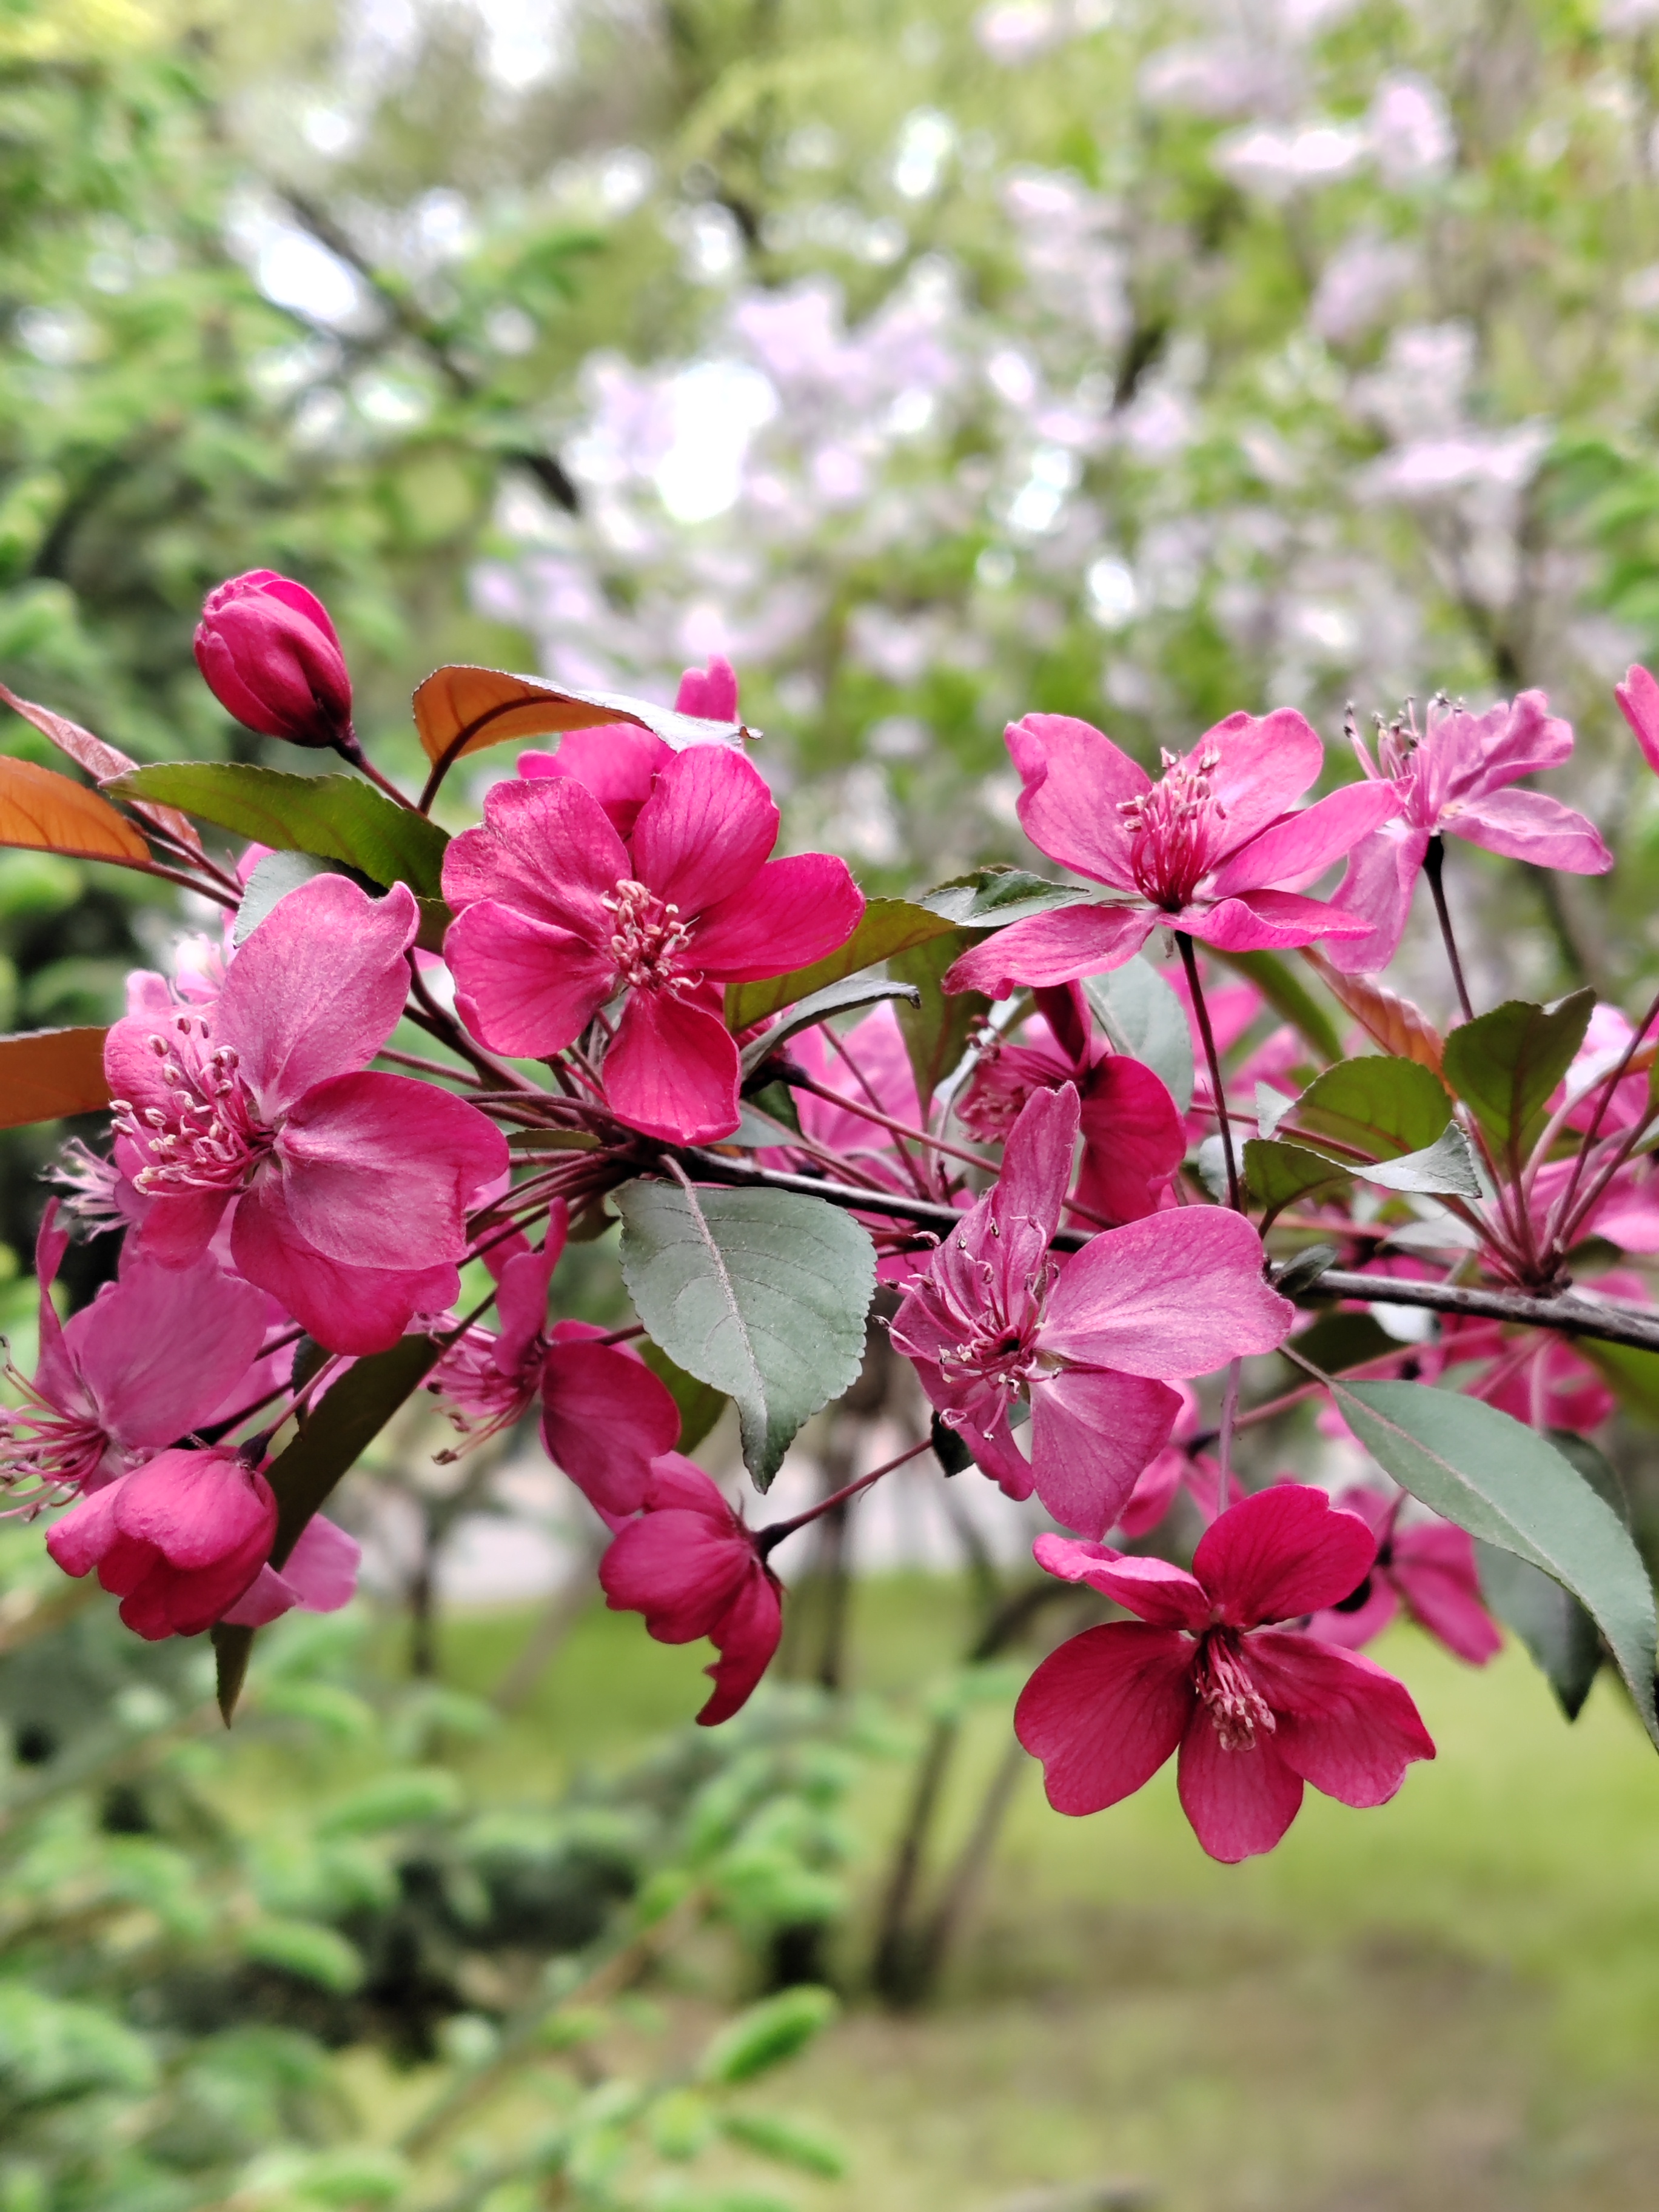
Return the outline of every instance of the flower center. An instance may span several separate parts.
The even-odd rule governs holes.
[[[611,912],[615,921],[608,945],[616,967],[618,984],[641,989],[684,991],[696,988],[702,980],[699,974],[678,969],[678,957],[693,935],[691,926],[679,919],[679,907],[662,900],[644,884],[623,878],[602,902]]]
[[[0,1372],[24,1401],[21,1409],[0,1408],[0,1486],[17,1499],[9,1510],[33,1512],[82,1488],[98,1473],[110,1443],[108,1436],[94,1414],[66,1412],[46,1400],[7,1358]]]
[[[1225,810],[1213,794],[1212,780],[1220,763],[1219,750],[1210,747],[1188,764],[1166,750],[1162,751],[1164,775],[1145,794],[1117,803],[1119,812],[1130,839],[1130,860],[1137,884],[1152,903],[1174,913],[1188,903],[1196,885],[1208,869]]]
[[[137,1188],[149,1195],[175,1195],[187,1189],[230,1192],[244,1187],[273,1147],[276,1133],[261,1120],[251,1093],[238,1073],[238,1053],[229,1046],[211,1047],[208,1021],[200,1016],[181,1013],[174,1018],[174,1036],[151,1035],[147,1042],[160,1061],[168,1095],[168,1107],[138,1109],[125,1099],[111,1101],[115,1126],[147,1155],[147,1164],[134,1178]]]
[[[515,1371],[503,1372],[495,1358],[498,1339],[495,1333],[475,1326],[465,1332],[443,1357],[427,1387],[441,1401],[450,1423],[464,1442],[434,1455],[439,1464],[450,1464],[517,1422],[530,1409],[540,1388],[548,1342],[539,1334],[531,1340]]]
[[[1253,1750],[1260,1735],[1275,1733],[1276,1718],[1256,1687],[1243,1656],[1237,1632],[1218,1628],[1206,1632],[1200,1641],[1194,1679],[1199,1698],[1208,1710],[1223,1751]]]
[[[1057,1272],[1054,1263],[1046,1261],[1019,1287],[1018,1310],[1010,1312],[1001,1305],[996,1271],[988,1261],[974,1262],[983,1282],[984,1303],[970,1311],[954,1300],[964,1333],[958,1344],[938,1355],[943,1370],[993,1386],[1013,1398],[1042,1365],[1036,1340],[1045,1298]]]

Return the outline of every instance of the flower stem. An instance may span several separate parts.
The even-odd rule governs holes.
[[[1218,1444],[1219,1471],[1218,1485],[1218,1514],[1226,1510],[1231,1493],[1232,1446],[1237,1415],[1242,1359],[1236,1356],[1228,1364]]]
[[[1428,881],[1461,1008],[1466,1021],[1473,1021],[1474,1015],[1455,937],[1443,882],[1443,841],[1437,834],[1430,837],[1424,860],[1424,872]]]
[[[787,1536],[844,1504],[901,1466],[932,1447],[931,1436],[923,1438],[890,1461],[842,1487],[792,1519],[767,1525],[753,1533],[756,1549],[763,1559]]]
[[[1218,1118],[1226,1170],[1230,1206],[1243,1212],[1244,1208],[1218,1052],[1198,971],[1197,961],[1191,938],[1185,932],[1173,932],[1183,965],[1206,1056],[1212,1094]]]

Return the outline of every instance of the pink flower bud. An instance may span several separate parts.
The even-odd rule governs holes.
[[[195,656],[204,678],[222,706],[247,727],[265,735],[313,747],[333,746],[351,737],[352,685],[334,626],[322,604],[300,584],[269,570],[255,570],[222,583],[208,596],[194,640]]]

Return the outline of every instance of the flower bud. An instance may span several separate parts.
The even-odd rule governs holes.
[[[337,746],[351,741],[351,685],[343,652],[329,615],[319,601],[300,584],[269,570],[255,570],[228,580],[209,594],[194,639],[195,657],[203,677],[222,705],[240,722],[262,734],[311,747]]]

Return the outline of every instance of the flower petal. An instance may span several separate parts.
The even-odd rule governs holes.
[[[1391,784],[1379,780],[1351,783],[1310,807],[1275,820],[1243,847],[1236,848],[1207,886],[1212,896],[1220,899],[1247,890],[1274,886],[1297,890],[1351,851],[1356,843],[1399,811],[1399,799]]]
[[[1171,925],[1224,951],[1296,948],[1320,939],[1352,938],[1369,934],[1361,919],[1333,904],[1291,892],[1267,889],[1247,891],[1211,905],[1200,900],[1173,917]]]
[[[697,744],[678,753],[659,770],[650,797],[640,811],[630,843],[633,874],[689,920],[746,889],[776,844],[780,815],[764,781],[750,762],[731,746]]]
[[[781,1634],[781,1588],[758,1559],[752,1560],[749,1573],[711,1633],[720,1656],[705,1671],[714,1683],[714,1692],[696,1717],[698,1726],[717,1726],[740,1710],[758,1684],[776,1650]]]
[[[729,1515],[723,1531],[702,1514],[673,1508],[644,1514],[622,1528],[605,1553],[598,1572],[611,1610],[639,1610],[653,1639],[678,1644],[710,1634],[757,1562],[751,1542]]]
[[[1154,1626],[1199,1632],[1210,1623],[1212,1610],[1208,1596],[1194,1577],[1172,1563],[1153,1557],[1123,1554],[1109,1546],[1092,1541],[1079,1541],[1044,1532],[1034,1540],[1033,1553],[1041,1567],[1061,1579],[1086,1584],[1122,1605]]]
[[[1234,1357],[1270,1351],[1282,1341],[1294,1318],[1294,1309],[1263,1280],[1263,1257],[1259,1235],[1242,1216],[1216,1206],[1170,1209],[1100,1234],[1066,1261],[1038,1334],[1042,1348],[1078,1363],[1170,1381],[1208,1373]]]
[[[210,1258],[183,1270],[167,1268],[140,1251],[124,1255],[120,1278],[71,1321],[70,1337],[82,1376],[99,1408],[105,1428],[123,1444],[156,1447],[170,1444],[213,1413],[247,1372],[262,1349],[269,1305],[264,1292],[226,1273]]]
[[[1615,698],[1637,740],[1649,767],[1659,775],[1659,684],[1649,670],[1640,665],[1633,665],[1627,670],[1624,684],[1615,687]]]
[[[1376,1535],[1359,1516],[1334,1508],[1325,1491],[1292,1482],[1272,1485],[1229,1508],[1206,1531],[1194,1556],[1194,1572],[1210,1595],[1220,1619],[1240,1627],[1297,1617],[1337,1603],[1354,1591],[1370,1571],[1376,1554]]]
[[[1448,1649],[1471,1665],[1484,1665],[1502,1648],[1502,1637],[1482,1601],[1472,1540],[1466,1532],[1446,1523],[1405,1528],[1397,1534],[1393,1543],[1393,1577],[1413,1616]]]
[[[607,1103],[618,1119],[648,1135],[677,1143],[704,1143],[728,1135],[739,1125],[739,1059],[736,1043],[720,1019],[671,991],[631,991],[615,1040],[607,1051],[602,1071]]]
[[[623,1347],[594,1341],[603,1332],[579,1322],[556,1323],[542,1373],[542,1437],[550,1456],[600,1510],[611,1514],[634,1513],[644,1506],[656,1456],[670,1452],[679,1439],[680,1417],[674,1401],[662,1381]]]
[[[829,854],[808,854],[767,862],[747,884],[703,913],[684,957],[706,974],[725,982],[782,975],[820,960],[845,943],[862,916],[865,902],[844,862]]]
[[[1225,1749],[1208,1711],[1200,1705],[1188,1721],[1179,1747],[1178,1786],[1182,1805],[1202,1848],[1211,1857],[1229,1864],[1273,1849],[1294,1820],[1303,1801],[1304,1780],[1281,1758],[1277,1735],[1261,1731],[1252,1747]]]
[[[1052,986],[1120,967],[1139,951],[1161,917],[1148,905],[1111,905],[1090,903],[1030,916],[995,932],[963,954],[947,972],[944,987],[951,993],[977,989],[994,1000],[1007,997],[1016,984]]]
[[[446,934],[445,956],[455,976],[457,1008],[470,1030],[491,1049],[525,1057],[544,1057],[571,1044],[616,989],[615,963],[608,951],[597,950],[583,939],[496,902],[485,900],[460,913]]]
[[[595,795],[573,776],[496,782],[484,794],[484,824],[453,837],[444,856],[442,879],[445,899],[458,915],[480,901],[491,900],[549,927],[573,933],[592,945],[602,945],[611,934],[611,915],[602,901],[633,871],[628,852]]]
[[[565,733],[555,754],[530,750],[518,757],[518,774],[521,779],[570,778],[580,783],[596,797],[618,836],[625,841],[631,836],[640,811],[649,796],[656,773],[674,757],[673,750],[653,732],[629,724],[612,723]]]
[[[1140,1473],[1167,1441],[1182,1405],[1180,1395],[1164,1382],[1132,1376],[1079,1368],[1064,1370],[1031,1381],[1031,1472],[1036,1494],[1057,1522],[1086,1537],[1100,1539],[1118,1518]]]
[[[1392,824],[1360,842],[1331,903],[1370,924],[1368,935],[1331,939],[1326,954],[1340,971],[1348,974],[1376,974],[1389,964],[1399,945],[1429,840],[1429,830]]]
[[[1038,848],[1056,861],[1115,890],[1135,890],[1129,841],[1118,811],[1122,803],[1144,795],[1152,787],[1146,772],[1100,730],[1071,716],[1031,714],[1007,728],[1005,742],[1024,786],[1017,806],[1022,826]]]
[[[349,1265],[320,1252],[299,1234],[288,1213],[282,1183],[274,1178],[247,1194],[237,1205],[231,1229],[231,1254],[239,1273],[276,1296],[306,1331],[327,1350],[357,1357],[387,1349],[398,1341],[417,1315],[441,1313],[459,1296],[459,1275],[452,1263],[403,1270]]]
[[[1379,1805],[1396,1794],[1409,1763],[1437,1756],[1434,1745],[1405,1686],[1362,1655],[1291,1632],[1266,1629],[1249,1638],[1246,1648],[1250,1673],[1278,1719],[1273,1743],[1286,1765],[1326,1794],[1358,1808]]]
[[[1596,830],[1584,816],[1547,794],[1528,790],[1508,789],[1485,793],[1443,813],[1439,826],[1446,832],[1501,855],[1565,872],[1589,874],[1604,873],[1613,866],[1613,856]]]
[[[1159,1197],[1188,1149],[1185,1127],[1168,1088],[1152,1070],[1128,1055],[1114,1052],[1099,1060],[1085,1078],[1079,1124],[1085,1148],[1075,1194],[1080,1205],[1108,1222],[1120,1224],[1144,1218],[1157,1209]]]
[[[1043,1762],[1046,1794],[1054,1810],[1073,1815],[1091,1814],[1134,1794],[1156,1773],[1180,1742],[1194,1706],[1192,1642],[1178,1631],[1133,1623],[1110,1623],[1070,1638],[1040,1664],[1021,1692],[1014,1714],[1015,1735],[1027,1751]]]
[[[1210,729],[1185,757],[1189,765],[1212,750],[1221,757],[1211,779],[1211,788],[1222,810],[1225,831],[1223,854],[1231,854],[1286,811],[1318,776],[1324,759],[1321,739],[1299,712],[1281,708],[1260,719],[1240,710]]]

